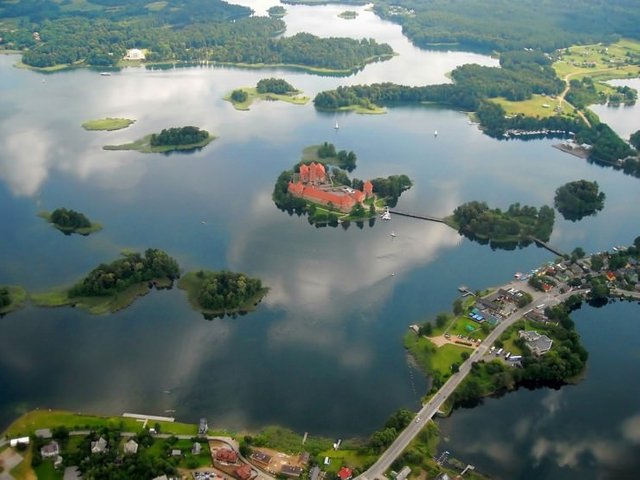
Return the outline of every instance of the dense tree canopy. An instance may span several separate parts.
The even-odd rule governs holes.
[[[294,93],[298,91],[284,79],[272,78],[258,80],[257,86],[257,91],[262,94],[267,93],[281,94]]]
[[[58,208],[52,212],[50,218],[51,222],[58,226],[71,229],[88,228],[92,225],[89,219],[83,214],[72,209]]]
[[[204,271],[200,270],[196,275],[201,282],[201,286],[197,296],[199,304],[205,309],[222,311],[227,310],[235,310],[244,306],[263,290],[261,279],[251,278],[241,273],[227,272],[229,271],[216,272]]]
[[[578,0],[542,2],[534,0],[477,0],[462,3],[448,0],[377,0],[374,11],[384,18],[402,25],[403,32],[418,46],[434,48],[440,45],[487,51],[521,50],[525,48],[541,49],[548,52],[577,43],[584,44],[616,40],[619,36],[639,38],[640,11],[635,0]]]
[[[640,130],[637,131],[631,134],[630,138],[630,142],[633,147],[637,150],[640,150]]]
[[[9,292],[8,288],[4,287],[0,287],[0,308],[2,308],[8,306],[11,302],[10,292]]]
[[[575,221],[579,220],[588,215],[592,215],[601,210],[604,206],[605,194],[599,191],[597,182],[590,182],[586,180],[577,180],[579,181],[570,182],[558,188],[555,193],[555,206],[565,219]]]
[[[205,140],[209,137],[209,133],[206,131],[193,126],[187,126],[183,127],[176,127],[162,130],[159,134],[152,134],[150,140],[151,146],[162,146],[185,145],[190,145],[199,143]]]
[[[154,280],[167,278],[173,280],[179,277],[179,267],[176,261],[163,251],[156,249],[148,249],[144,252],[144,256],[138,253],[124,253],[123,257],[108,264],[102,264],[95,268],[82,280],[69,290],[69,297],[85,297],[111,295],[125,290],[133,285]]]

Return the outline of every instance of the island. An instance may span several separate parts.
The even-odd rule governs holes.
[[[113,313],[132,304],[137,297],[144,296],[154,287],[158,289],[171,288],[175,279],[180,275],[178,263],[163,250],[149,248],[142,254],[135,252],[123,252],[122,257],[107,264],[102,264],[95,268],[84,278],[70,288],[59,289],[44,293],[33,293],[30,298],[37,307],[53,307],[70,306],[84,308],[94,315]]]
[[[190,152],[200,150],[211,142],[216,138],[206,131],[193,126],[187,126],[183,127],[176,127],[164,129],[159,133],[150,134],[134,142],[120,145],[108,145],[103,147],[104,150],[134,150],[144,153],[160,153],[183,152]]]
[[[128,127],[135,122],[135,120],[124,118],[115,118],[107,117],[107,118],[91,120],[83,123],[82,126],[85,130],[92,131],[111,131],[123,129]]]
[[[198,270],[200,271],[186,273],[178,282],[178,288],[186,290],[189,301],[193,308],[202,312],[206,319],[218,318],[222,318],[226,315],[245,314],[254,310],[268,291],[268,288],[264,287],[260,279],[250,277],[245,274],[225,271],[212,271]]]
[[[0,286],[0,317],[12,312],[16,311],[22,308],[27,298],[27,292],[22,287],[16,286],[8,286]]]
[[[336,165],[343,166],[350,171],[355,167],[356,153],[343,151],[337,152],[334,145],[326,142],[320,145],[315,145],[305,148],[303,152],[303,159],[291,169],[283,171],[277,179],[272,197],[277,208],[290,214],[307,215],[309,223],[318,227],[327,225],[335,227],[341,224],[346,229],[353,220],[359,227],[363,226],[362,221],[369,219],[371,227],[375,221],[376,214],[388,206],[395,206],[401,194],[412,186],[411,180],[405,175],[393,175],[386,178],[380,177],[364,181],[356,178],[350,179],[346,171]]]
[[[594,215],[604,208],[605,193],[599,191],[599,187],[597,182],[590,182],[586,180],[577,180],[579,181],[569,182],[557,189],[555,193],[554,203],[556,208],[566,220],[576,221],[580,220],[586,216]]]
[[[300,96],[301,92],[283,79],[271,78],[266,79],[262,79],[257,83],[256,87],[246,87],[234,90],[223,98],[227,101],[230,101],[236,110],[248,110],[254,100],[259,99],[269,101],[278,101],[278,100],[297,105],[303,105],[309,102],[309,97]]]
[[[338,14],[338,17],[344,19],[353,19],[357,18],[358,14],[356,11],[346,10],[348,11],[344,11]]]
[[[267,10],[269,17],[274,18],[281,18],[285,16],[286,14],[286,9],[280,5],[276,5],[269,8]]]
[[[470,239],[483,243],[489,243],[494,248],[512,249],[517,246],[524,247],[536,240],[547,242],[552,233],[555,216],[552,208],[546,205],[539,208],[529,206],[522,206],[518,203],[512,204],[505,212],[498,208],[490,209],[486,202],[471,201],[459,206],[454,210],[453,215],[444,219],[445,223],[454,228]]]
[[[103,228],[99,223],[91,222],[84,214],[71,209],[62,208],[58,208],[50,213],[45,211],[38,213],[38,216],[44,219],[57,229],[66,235],[77,234],[85,236],[99,231]]]

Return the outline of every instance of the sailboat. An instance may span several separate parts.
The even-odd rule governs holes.
[[[390,234],[391,237],[395,238],[396,236],[395,232],[393,230]]]
[[[338,130],[339,129],[339,125],[337,120],[334,127],[335,130]]]
[[[434,137],[437,137],[438,136],[438,132],[436,129],[434,132]]]

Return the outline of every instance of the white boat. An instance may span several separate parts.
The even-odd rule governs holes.
[[[390,236],[395,238],[396,236],[395,232],[392,231],[390,234]]]
[[[111,76],[111,73],[109,72],[100,72],[100,75],[103,76]]]
[[[437,137],[438,136],[438,132],[436,129],[434,132],[434,137]]]
[[[336,122],[334,127],[336,131],[337,130],[339,129],[339,125],[337,121]]]

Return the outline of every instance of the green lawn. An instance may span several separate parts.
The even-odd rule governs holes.
[[[546,96],[538,95],[533,95],[531,99],[522,101],[510,101],[500,97],[491,99],[491,101],[502,106],[507,114],[511,115],[522,114],[528,117],[536,117],[545,118],[557,115],[568,115],[574,110],[564,102],[560,103],[557,99]],[[560,105],[560,111],[556,112],[557,105]]]
[[[417,335],[412,330],[405,335],[404,344],[424,372],[428,375],[432,375],[437,372],[444,378],[450,376],[451,372],[451,364],[456,363],[460,364],[463,362],[462,353],[465,352],[470,353],[470,349],[465,347],[451,344],[446,344],[439,348],[428,339]]]
[[[53,463],[54,463],[52,459],[46,459],[38,466],[33,468],[37,476],[38,480],[62,480],[64,476],[63,474],[64,470],[56,470]]]
[[[102,119],[90,120],[82,124],[82,126],[85,130],[94,131],[112,131],[127,128],[136,121],[125,118],[114,118],[108,117]]]
[[[627,54],[640,55],[640,42],[627,39],[623,39],[615,43],[608,45],[576,45],[568,48],[568,52],[562,55],[562,59],[555,62],[553,66],[560,78],[570,75],[572,79],[580,79],[587,76],[600,79],[624,78],[630,75],[637,76],[640,72],[640,66],[628,65]],[[586,66],[590,64],[594,66]]]

